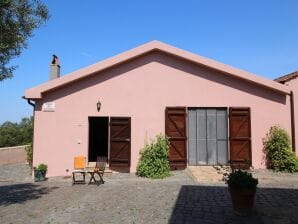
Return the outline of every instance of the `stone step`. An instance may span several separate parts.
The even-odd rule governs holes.
[[[224,175],[228,173],[229,173],[229,167],[213,166],[188,166],[188,168],[187,168],[196,181],[201,182],[223,182],[224,180]]]
[[[110,167],[106,167],[105,172],[105,174],[112,174],[114,172],[108,168]]]

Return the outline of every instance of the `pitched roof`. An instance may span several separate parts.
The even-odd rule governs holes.
[[[284,82],[290,81],[290,80],[295,78],[298,77],[298,71],[295,71],[295,72],[282,76],[278,78],[274,79],[274,81],[281,83],[286,83]]]
[[[283,85],[273,81],[260,77],[256,75],[224,64],[211,59],[206,58],[189,52],[166,44],[158,41],[152,41],[128,51],[102,61],[84,68],[80,69],[62,77],[55,79],[45,83],[33,88],[26,90],[25,94],[25,98],[30,99],[38,99],[42,98],[42,94],[49,91],[63,86],[73,82],[89,76],[95,73],[111,67],[125,62],[131,59],[141,56],[145,54],[156,50],[161,51],[166,53],[191,62],[216,70],[221,72],[232,77],[239,78],[266,88],[285,94],[289,94],[290,92],[289,88]]]

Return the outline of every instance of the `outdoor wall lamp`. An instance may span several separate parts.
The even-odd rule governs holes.
[[[97,111],[99,112],[101,108],[101,103],[98,99],[97,105],[96,103],[97,107]]]

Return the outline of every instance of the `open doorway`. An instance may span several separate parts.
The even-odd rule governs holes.
[[[107,117],[89,117],[89,140],[88,161],[91,162],[95,162],[98,156],[103,156],[108,157],[108,136],[109,122],[109,118]]]

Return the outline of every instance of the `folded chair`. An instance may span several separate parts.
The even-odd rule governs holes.
[[[72,173],[73,177],[73,184],[81,183],[85,183],[86,166],[86,157],[83,156],[79,156],[74,158],[74,169]],[[82,179],[76,179],[76,174],[80,174],[82,177]]]
[[[106,166],[107,161],[107,157],[97,157],[96,165],[94,169],[87,172],[91,175],[91,177],[88,184],[90,184],[94,181],[98,186],[100,182],[101,183],[104,184],[104,182],[103,177]],[[97,174],[98,175],[100,179],[98,180],[95,179],[95,174]]]

